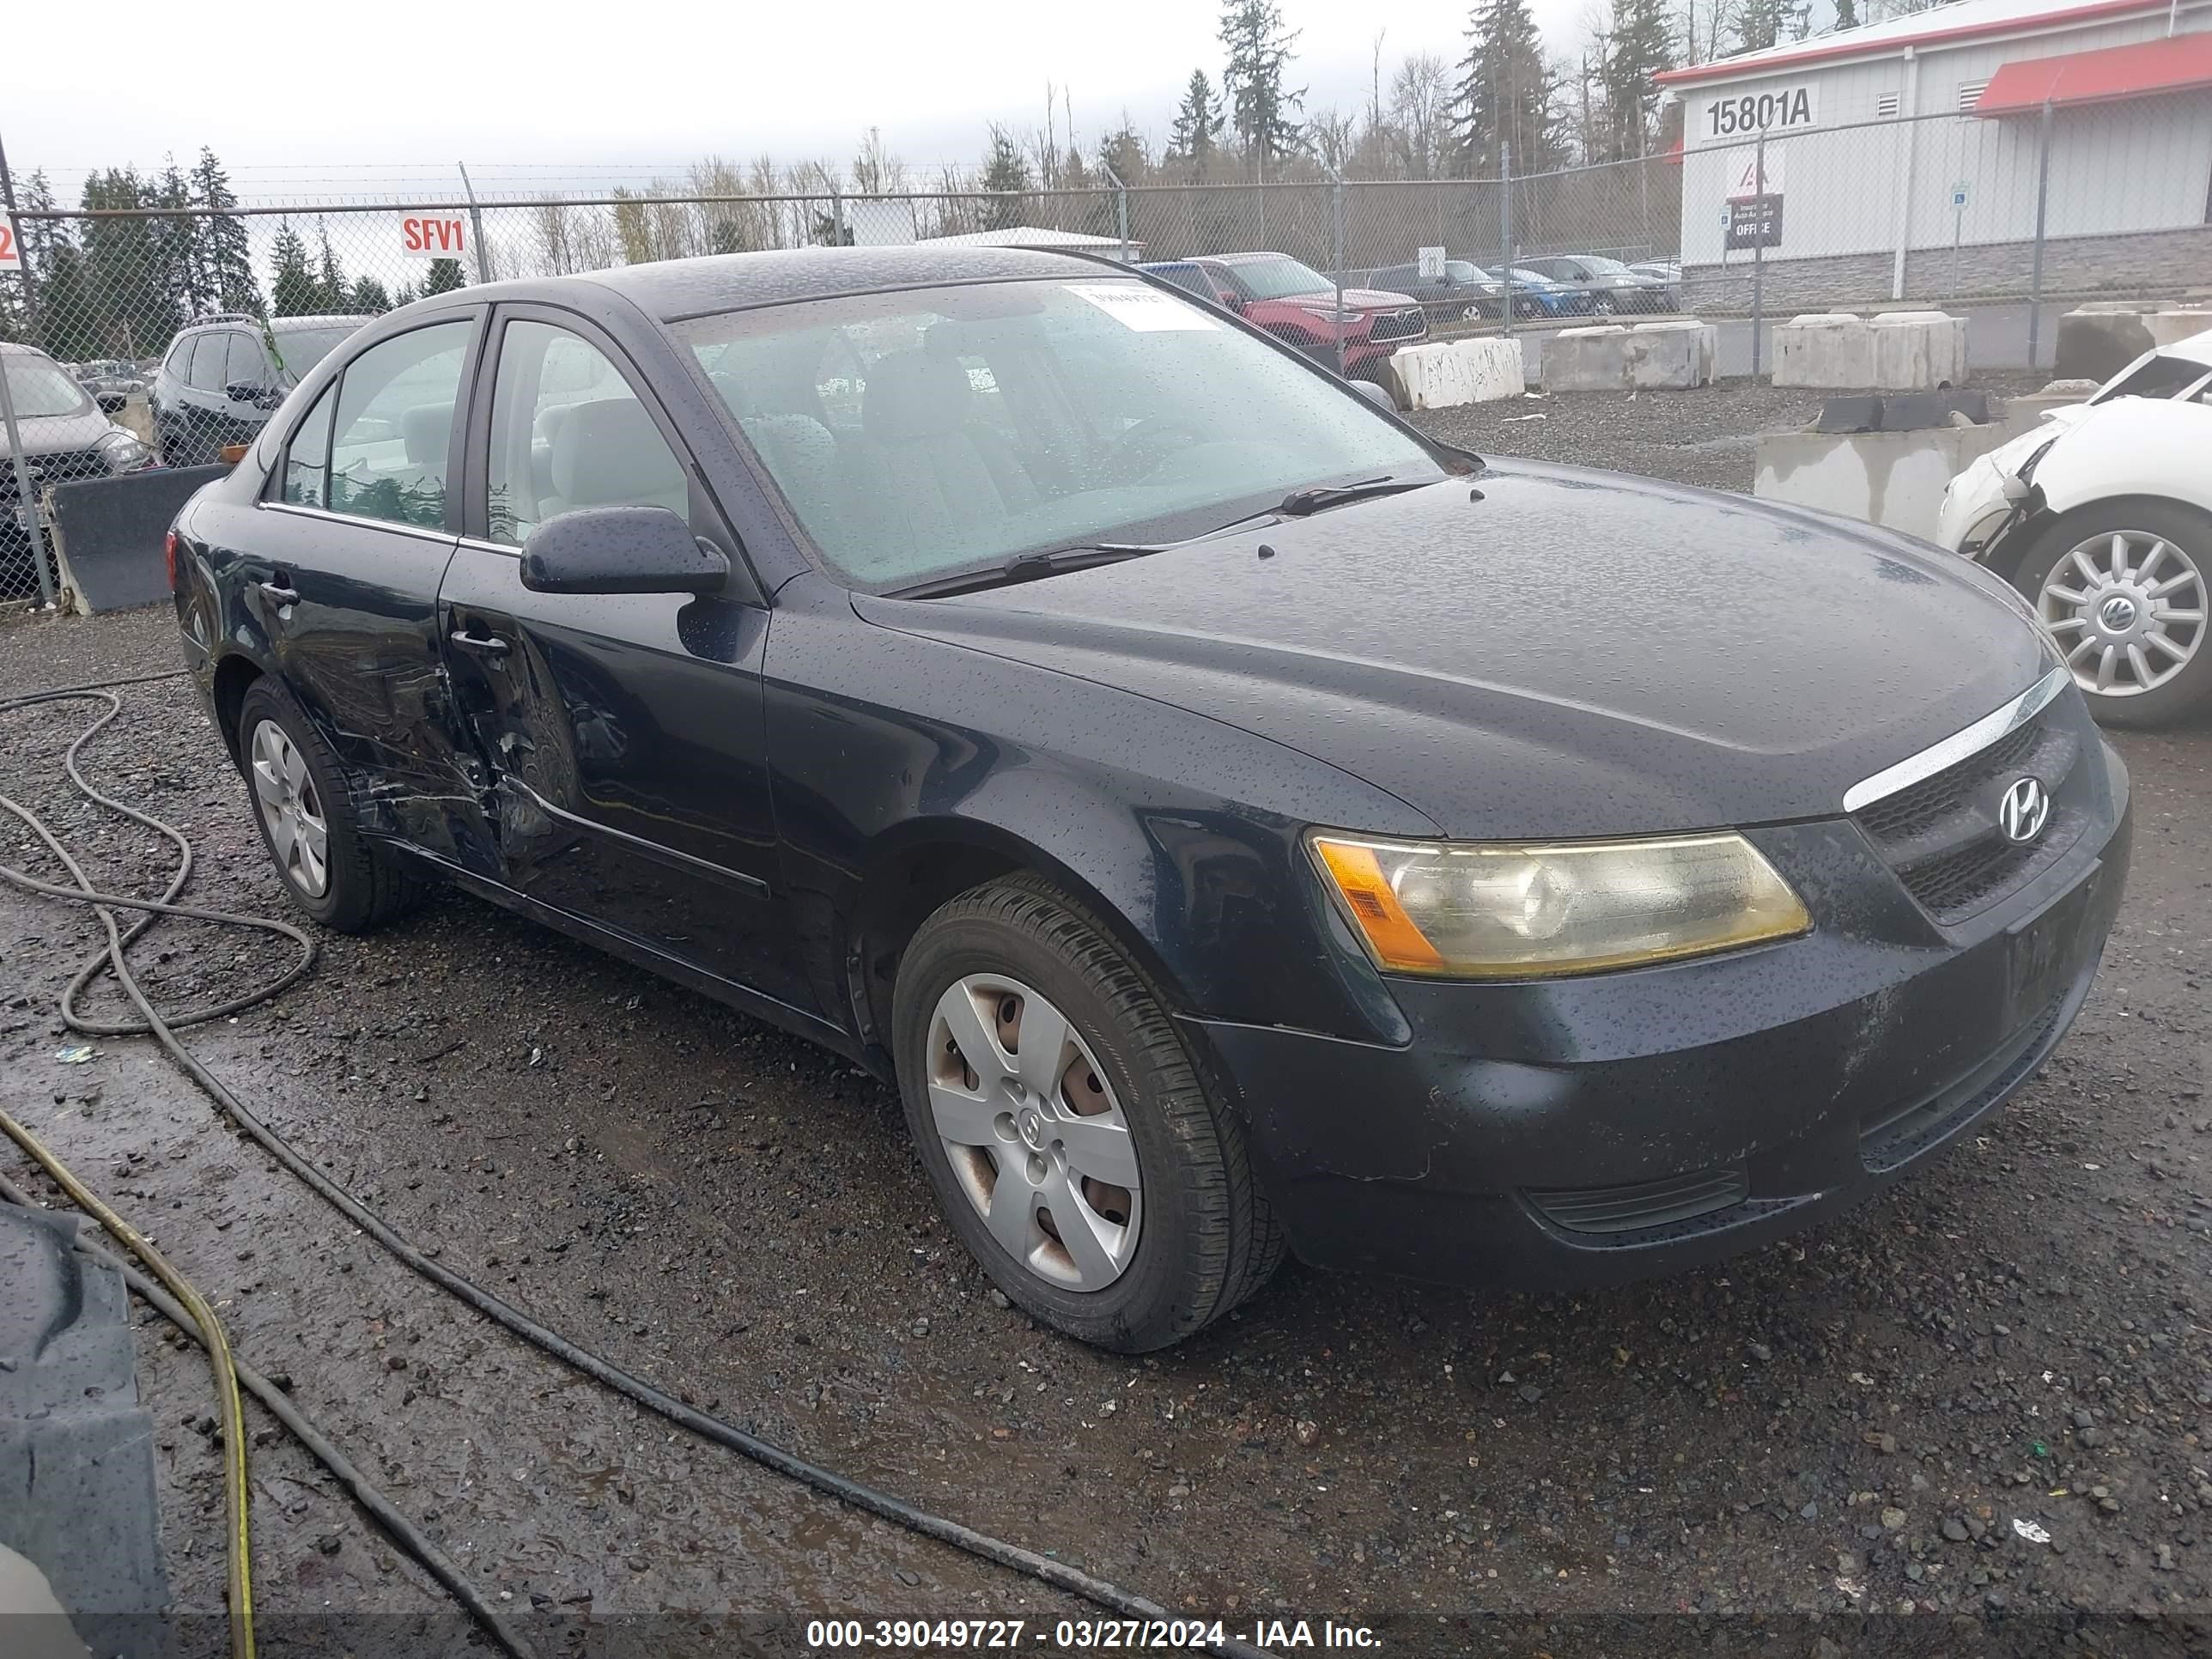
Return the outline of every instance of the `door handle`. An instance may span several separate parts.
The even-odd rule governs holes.
[[[296,590],[276,581],[264,581],[258,584],[258,589],[264,595],[282,607],[299,603],[300,596]]]
[[[510,642],[503,637],[487,634],[473,634],[463,629],[454,629],[450,635],[452,642],[460,647],[497,657],[504,654],[510,647]]]

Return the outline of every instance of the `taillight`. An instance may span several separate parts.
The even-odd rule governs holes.
[[[178,538],[174,531],[171,530],[165,536],[165,556],[168,587],[173,593],[178,584]]]

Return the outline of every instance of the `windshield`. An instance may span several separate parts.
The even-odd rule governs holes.
[[[785,305],[680,322],[672,331],[696,354],[823,557],[854,586],[889,591],[957,572],[991,569],[1018,554],[1105,542],[1167,541],[1204,534],[1309,485],[1443,476],[1430,452],[1368,405],[1201,306],[1126,278],[946,287]]]
[[[1593,272],[1607,275],[1623,274],[1628,272],[1628,266],[1615,259],[1588,256],[1579,256],[1576,262]]]
[[[1240,262],[1229,267],[1236,280],[1242,284],[1252,298],[1263,301],[1312,295],[1332,290],[1334,284],[1300,262],[1288,258]]]
[[[89,398],[76,380],[52,360],[42,355],[9,351],[0,354],[0,372],[5,373],[15,416],[21,419],[71,416],[86,412],[91,406]]]
[[[355,331],[358,325],[348,324],[337,326],[272,330],[271,336],[282,370],[294,381],[301,379],[318,362]]]
[[[1553,279],[1540,273],[1524,268],[1514,268],[1513,277],[1516,283],[1541,288],[1547,288],[1553,285]]]
[[[1457,283],[1472,283],[1485,280],[1481,273],[1471,263],[1462,260],[1447,260],[1444,265],[1445,276],[1449,281]]]

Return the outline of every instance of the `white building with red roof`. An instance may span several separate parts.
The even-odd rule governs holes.
[[[1679,70],[1660,78],[1683,106],[1681,256],[1686,284],[1706,304],[1739,286],[1759,246],[1770,307],[2023,292],[2041,218],[2046,293],[2158,292],[2212,285],[2212,0],[1960,0],[1929,10]]]

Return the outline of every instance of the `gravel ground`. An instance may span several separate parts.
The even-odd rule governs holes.
[[[371,939],[324,938],[315,974],[276,1004],[194,1030],[194,1047],[336,1178],[442,1260],[644,1375],[854,1476],[1249,1634],[1258,1619],[1350,1620],[1404,1653],[2199,1652],[2212,1643],[2212,1312],[2207,948],[2212,942],[2212,735],[2200,729],[2119,739],[2136,780],[2136,869],[2097,990],[2052,1064],[1970,1145],[1829,1229],[1721,1267],[1632,1289],[1571,1297],[1473,1295],[1291,1269],[1237,1317],[1176,1352],[1135,1362],[1078,1348],[1001,1307],[939,1221],[890,1093],[825,1054],[470,899],[448,896]],[[0,890],[0,1100],[150,1232],[218,1304],[246,1358],[293,1378],[295,1395],[477,1578],[569,1650],[799,1652],[811,1617],[1085,1617],[1080,1604],[815,1498],[580,1382],[410,1277],[240,1140],[143,1039],[102,1039],[89,1063],[64,1066],[55,998],[95,938],[89,917]],[[463,1633],[438,1594],[264,1418],[253,1414],[258,1600],[283,1651],[451,1652]],[[1729,388],[1716,393],[1528,400],[1437,421],[1455,441],[1742,488],[1745,434],[1804,419],[1802,399]],[[198,901],[276,915],[284,907],[233,774],[180,681],[125,689],[125,715],[88,749],[94,781],[179,824],[198,848]],[[220,1486],[204,1365],[143,1329],[172,1585],[197,1652],[220,1649]],[[57,759],[93,705],[1,714],[0,790],[43,811],[104,882],[150,892],[167,873],[166,848],[56,783]],[[171,621],[161,609],[116,617],[0,623],[0,691],[173,666]],[[169,922],[136,952],[164,1000],[194,1000],[286,960],[250,935]],[[0,860],[35,862],[10,823]]]

